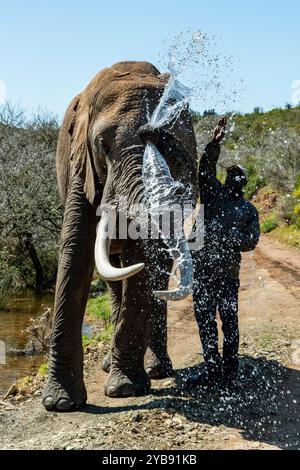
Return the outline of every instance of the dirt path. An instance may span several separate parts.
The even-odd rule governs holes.
[[[216,390],[206,392],[200,389],[187,393],[182,386],[182,379],[189,370],[202,359],[197,329],[194,321],[191,299],[169,304],[169,350],[176,372],[176,378],[152,382],[151,396],[121,399],[109,399],[103,396],[103,386],[106,376],[101,370],[99,360],[94,366],[87,379],[89,405],[82,411],[66,414],[48,413],[41,408],[39,392],[34,396],[20,403],[13,399],[0,402],[0,448],[5,449],[237,449],[300,448],[299,400],[300,396],[300,328],[299,324],[300,306],[300,253],[263,237],[254,255],[248,253],[244,256],[241,280],[240,302],[241,356],[239,385],[235,393],[229,395]]]

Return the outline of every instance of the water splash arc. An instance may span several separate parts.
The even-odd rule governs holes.
[[[147,140],[143,158],[143,164],[142,177],[145,190],[145,197],[147,208],[150,214],[154,215],[158,212],[169,211],[172,205],[177,204],[191,203],[191,192],[190,188],[185,188],[182,182],[174,180],[172,176],[168,165],[165,159],[154,144]],[[163,230],[157,227],[166,246],[170,254],[175,261],[174,272],[181,272],[181,278],[177,289],[169,291],[154,291],[154,295],[161,299],[168,300],[178,300],[185,297],[190,294],[193,279],[192,272],[189,268],[192,264],[191,255],[182,229],[177,238],[171,239],[166,238]],[[150,127],[158,128],[172,122],[174,124],[182,111],[187,107],[188,101],[189,89],[180,83],[175,76],[171,75],[160,101],[149,120]]]

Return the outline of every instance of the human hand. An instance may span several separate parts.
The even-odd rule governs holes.
[[[225,134],[225,130],[227,122],[227,117],[225,116],[223,116],[219,119],[217,127],[214,130],[213,142],[220,142],[223,138]]]

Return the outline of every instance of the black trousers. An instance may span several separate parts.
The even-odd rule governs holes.
[[[218,334],[216,316],[218,309],[222,323],[222,329],[224,338],[223,347],[223,365],[226,372],[235,374],[237,372],[238,364],[239,332],[238,323],[238,298],[239,280],[231,278],[223,274],[222,275],[208,272],[196,269],[194,273],[193,298],[195,314],[199,329],[204,358],[208,366],[214,367],[219,364],[221,358],[218,349]]]

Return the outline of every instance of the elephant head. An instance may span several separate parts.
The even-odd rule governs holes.
[[[159,102],[169,78],[168,74],[162,74],[152,65],[146,62],[121,62],[100,72],[79,96],[74,98],[67,111],[60,132],[57,155],[58,185],[65,207],[56,291],[54,324],[51,345],[51,360],[49,380],[44,392],[44,406],[48,409],[67,409],[85,403],[86,393],[82,377],[83,361],[81,338],[81,325],[94,265],[93,255],[98,219],[95,211],[99,205],[118,206],[120,200],[126,198],[129,208],[145,201],[145,189],[142,178],[143,160],[146,140],[151,139],[167,162],[172,178],[185,186],[194,184],[196,180],[196,146],[191,117],[187,109],[183,110],[177,119],[159,129],[144,127]],[[105,240],[101,235],[107,222],[104,214],[98,228],[99,236],[97,240],[97,265],[100,273],[108,282],[112,300],[115,331],[110,360],[110,374],[104,391],[110,396],[129,395],[149,389],[149,379],[144,370],[144,355],[151,336],[149,318],[158,312],[159,323],[164,324],[166,315],[166,304],[162,301],[155,301],[147,279],[151,257],[143,256],[143,245],[142,241],[122,240]],[[168,288],[168,278],[165,274],[160,280],[162,289]],[[155,343],[160,333],[156,333],[153,338]],[[170,265],[170,259],[161,262]],[[165,333],[162,342],[166,343]],[[166,351],[161,355],[168,357]],[[184,269],[192,269],[190,265]]]
[[[102,205],[109,204],[116,207],[119,200],[126,197],[129,205],[143,202],[144,190],[142,178],[143,155],[145,146],[141,139],[147,119],[147,115],[151,115],[159,102],[169,78],[168,74],[160,74],[156,68],[147,62],[123,62],[115,65],[99,73],[80,96],[71,105],[74,115],[68,131],[71,138],[71,159],[74,171],[84,177],[84,190],[91,205],[101,201]],[[176,180],[180,180],[185,186],[193,182],[195,158],[195,144],[191,121],[188,111],[183,111],[179,119],[172,123],[172,130],[164,129],[164,133],[159,142],[160,129],[147,129],[147,137],[154,140],[157,146],[162,148],[162,152],[168,163],[172,177]],[[114,268],[109,261],[109,240],[106,244],[100,232],[98,247],[96,256],[99,273],[103,278],[111,281],[124,279],[135,274],[143,268],[142,264],[125,268]],[[66,194],[66,187],[61,187],[62,194]],[[100,225],[101,231],[105,225],[104,220]],[[67,181],[63,180],[62,184],[67,185]],[[179,142],[182,148],[177,148]],[[173,145],[175,140],[177,145]]]

